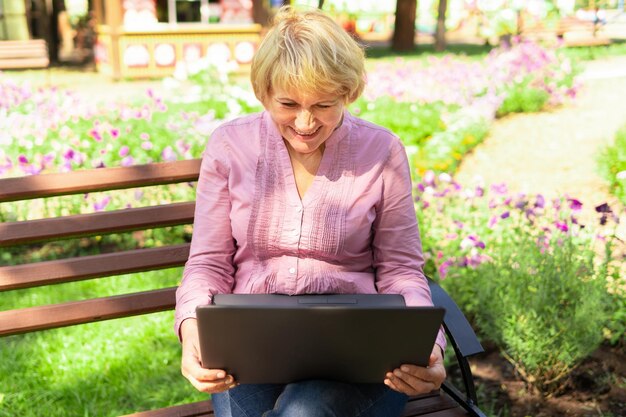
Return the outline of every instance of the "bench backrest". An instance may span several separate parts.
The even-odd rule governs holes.
[[[0,179],[0,203],[29,199],[169,184],[196,182],[199,174],[200,159],[117,168],[108,168],[13,178]],[[9,246],[141,230],[193,223],[195,202],[189,201],[154,206],[32,220],[0,223],[0,248]],[[189,243],[182,243],[144,249],[123,250],[117,252],[0,267],[0,292],[144,271],[161,269],[184,265],[189,253]],[[168,310],[175,306],[175,287],[157,290],[0,312],[0,336],[10,335],[96,321]]]

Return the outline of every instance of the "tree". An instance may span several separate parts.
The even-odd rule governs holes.
[[[395,18],[395,26],[392,41],[392,49],[396,51],[406,51],[413,50],[415,46],[415,25],[417,5],[417,0],[397,0]]]
[[[438,9],[438,13],[436,30],[435,39],[435,51],[442,52],[446,47],[446,31],[445,24],[448,0],[439,0]]]

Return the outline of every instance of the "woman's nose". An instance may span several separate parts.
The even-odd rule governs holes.
[[[314,118],[311,112],[307,110],[301,110],[297,115],[295,122],[296,128],[300,130],[306,130],[313,126]]]

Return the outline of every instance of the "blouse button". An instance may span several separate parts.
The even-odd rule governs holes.
[[[291,274],[295,274],[296,270],[296,268],[292,267],[290,268],[289,268],[288,272]]]
[[[298,206],[296,209],[297,214],[298,213],[301,213],[302,211],[302,207]]]

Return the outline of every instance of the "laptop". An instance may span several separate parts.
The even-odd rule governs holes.
[[[287,383],[310,379],[322,379],[356,383],[382,383],[386,373],[405,363],[426,366],[446,310],[439,307],[405,307],[402,295],[363,294],[355,295],[317,295],[295,296],[277,295],[221,294],[215,296],[213,305],[198,306],[197,313],[202,364],[205,368],[223,369],[241,383]]]

